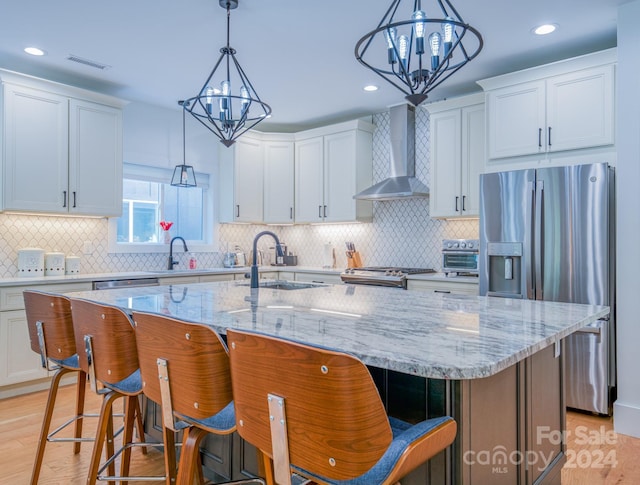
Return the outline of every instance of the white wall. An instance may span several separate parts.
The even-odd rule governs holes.
[[[619,7],[618,14],[617,120],[617,135],[618,161],[616,180],[617,190],[617,340],[618,398],[614,405],[614,425],[616,432],[640,437],[640,379],[637,374],[640,367],[640,318],[638,314],[638,271],[640,267],[640,253],[637,248],[640,237],[640,199],[638,195],[638,186],[640,182],[640,86],[640,31],[638,27],[640,20],[640,0]]]

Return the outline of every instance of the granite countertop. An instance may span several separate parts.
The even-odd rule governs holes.
[[[369,365],[430,378],[459,379],[474,379],[493,375],[561,339],[587,324],[607,315],[610,308],[601,306],[444,294],[428,294],[388,288],[351,285],[316,285],[310,288],[290,290],[268,288],[250,289],[247,282],[235,281],[78,292],[69,295],[130,309],[166,314],[181,319],[209,324],[219,332],[225,333],[227,328],[254,329],[261,332],[337,349],[352,353]]]

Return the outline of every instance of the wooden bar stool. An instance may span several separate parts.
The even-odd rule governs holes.
[[[450,417],[438,417],[413,425],[387,416],[376,387],[366,366],[358,359],[345,353],[250,332],[228,329],[227,336],[238,434],[273,459],[275,482],[281,485],[291,485],[292,471],[319,484],[364,485],[390,485],[398,483],[401,478],[451,444],[456,436],[456,422]]]
[[[83,414],[84,409],[85,391],[87,375],[79,365],[69,299],[64,296],[26,289],[23,293],[31,348],[35,352],[40,354],[42,367],[50,371],[56,371],[52,378],[32,472],[31,485],[37,485],[47,442],[74,442],[74,454],[79,454],[81,442],[90,442],[94,440],[90,437],[82,438],[83,420],[87,417],[97,417],[97,414]],[[63,377],[72,373],[77,373],[76,396],[76,414],[53,431],[49,432],[60,382]],[[58,437],[59,432],[73,424],[74,428],[73,437]]]
[[[161,405],[163,429],[165,435],[184,430],[177,480],[178,485],[193,485],[194,479],[203,484],[200,444],[203,438],[209,433],[224,435],[234,432],[236,428],[227,349],[218,334],[206,325],[187,322],[156,314],[134,311],[133,315],[144,394],[150,399]],[[260,478],[230,482],[237,484],[265,484]]]
[[[87,485],[93,485],[98,481],[106,481],[126,484],[128,479],[134,481],[166,480],[167,485],[175,478],[175,465],[172,475],[154,476],[129,476],[131,449],[140,446],[145,453],[148,446],[158,446],[163,444],[144,442],[140,409],[138,397],[142,394],[142,384],[139,368],[133,323],[127,314],[115,306],[103,305],[80,299],[70,299],[74,331],[80,366],[88,375],[92,389],[103,398],[87,481]],[[121,447],[115,452],[113,437],[113,403],[122,397],[125,401],[125,420]],[[175,443],[164,443],[166,453],[174,457],[166,460],[175,464]],[[133,442],[133,429],[136,421],[140,431],[139,441]],[[115,461],[117,457],[121,458],[120,474],[115,476]],[[101,454],[106,442],[107,459],[101,467]],[[108,468],[108,475],[102,474]]]

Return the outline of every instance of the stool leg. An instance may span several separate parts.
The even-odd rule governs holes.
[[[140,403],[140,399],[136,396],[135,398],[136,402],[136,425],[139,441],[143,443],[146,442],[145,437],[144,431],[143,416]],[[142,450],[142,454],[147,456],[148,451],[147,447],[143,445]]]
[[[61,378],[69,372],[76,372],[73,370],[65,368],[60,368],[54,375],[52,379],[50,388],[45,409],[44,417],[36,453],[36,457],[32,473],[31,481],[31,485],[35,485],[38,483],[39,475],[41,470],[42,462],[53,413],[59,385]]]
[[[120,476],[125,477],[129,476],[131,452],[131,446],[126,446],[133,442],[133,430],[139,415],[139,409],[137,396],[127,396],[125,399],[125,421],[122,442],[122,446],[124,450],[121,457],[121,467]],[[128,481],[121,481],[121,485],[127,485]]]
[[[122,396],[119,392],[111,391],[104,396],[97,427],[96,434],[87,480],[87,485],[95,485],[97,480],[97,474],[99,469],[103,446],[107,440],[107,457],[113,456],[113,425],[112,410],[114,401]],[[109,470],[110,475],[116,472]]]
[[[177,472],[176,468],[176,455],[175,436],[175,432],[163,425],[164,460],[165,462],[165,479],[166,485],[175,485]]]
[[[79,370],[77,380],[76,405],[76,416],[80,416],[84,413],[85,393],[87,376],[85,372]],[[83,418],[81,417],[75,421],[74,428],[74,438],[81,438],[82,434]],[[81,442],[78,441],[74,443],[74,454],[79,454],[81,447]]]
[[[186,430],[183,436],[182,448],[178,470],[178,474],[177,485],[192,485],[194,477],[198,476],[197,469],[200,463],[199,452],[200,454],[199,446],[201,441],[209,432],[196,427],[191,427]]]

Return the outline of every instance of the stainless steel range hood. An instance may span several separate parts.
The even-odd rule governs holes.
[[[391,200],[421,197],[428,197],[428,189],[426,185],[415,177],[415,107],[406,104],[390,107],[390,160],[389,177],[355,195],[353,199],[368,200]]]

